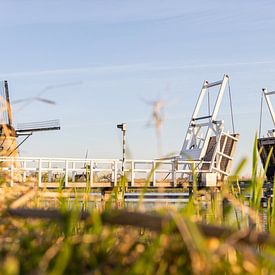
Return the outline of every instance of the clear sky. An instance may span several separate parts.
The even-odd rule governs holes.
[[[262,87],[275,88],[275,1],[237,0],[228,1],[138,0],[95,1],[81,0],[76,1],[64,0],[0,0],[0,31],[1,35],[0,52],[0,79],[8,79],[10,87],[11,99],[16,100],[35,96],[46,89],[42,96],[57,102],[55,106],[34,102],[25,107],[19,104],[13,105],[13,111],[15,123],[59,118],[63,129],[59,132],[37,133],[22,146],[21,154],[27,156],[85,157],[85,153],[88,148],[90,158],[120,158],[121,146],[120,133],[115,124],[122,122],[128,122],[128,144],[132,158],[147,159],[158,157],[155,132],[154,128],[145,127],[151,115],[151,106],[145,103],[143,99],[150,101],[160,98],[166,102],[165,115],[166,119],[162,131],[162,153],[179,152],[195,102],[204,79],[211,81],[221,79],[224,73],[229,74],[235,114],[235,127],[242,137],[238,147],[237,158],[251,155],[253,139],[259,125],[260,91]],[[228,98],[226,95],[220,114],[229,119]],[[266,128],[270,127],[266,108],[264,114]]]

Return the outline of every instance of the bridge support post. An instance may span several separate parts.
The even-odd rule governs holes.
[[[42,161],[40,158],[38,161],[38,185],[41,189],[43,187],[42,184]]]
[[[27,172],[26,173],[27,164],[25,160],[23,162],[23,182],[25,183],[26,182]]]
[[[52,165],[50,164],[52,164],[50,160],[48,163],[48,170],[49,168],[48,173],[48,182],[50,183],[52,180],[52,172],[51,168],[52,170]]]
[[[14,160],[12,157],[11,164],[11,168],[10,173],[11,171],[10,176],[10,186],[13,187],[14,183]]]
[[[76,167],[75,166],[75,162],[73,162],[72,165],[72,170],[73,168],[72,175],[72,182],[75,182],[75,177],[76,173],[75,169]]]
[[[112,172],[114,179],[114,186],[117,186],[117,161],[114,161],[113,166],[113,174]]]
[[[65,187],[69,186],[68,185],[68,160],[66,160],[65,163]]]
[[[177,165],[175,161],[173,162],[172,163],[172,182],[174,188],[176,185],[176,175]]]
[[[93,175],[93,171],[94,163],[92,159],[90,162],[90,187],[93,187],[93,177],[94,179]]]
[[[131,161],[131,187],[134,187],[135,185],[135,165],[134,161]]]
[[[153,187],[157,186],[156,185],[156,164],[154,160],[152,163],[152,169],[153,175],[152,176],[153,178],[152,179]]]

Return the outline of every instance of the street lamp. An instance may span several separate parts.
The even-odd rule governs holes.
[[[122,133],[122,143],[123,147],[122,162],[122,176],[124,176],[125,160],[126,143],[126,134],[127,124],[125,123],[120,123],[122,124],[117,124],[117,128],[120,129],[121,129]]]

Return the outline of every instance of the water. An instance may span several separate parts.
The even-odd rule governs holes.
[[[131,210],[137,210],[150,211],[161,208],[173,208],[178,210],[184,208],[189,201],[188,194],[183,192],[175,193],[162,193],[152,192],[144,193],[141,199],[141,193],[135,192],[125,193],[124,201],[120,200],[111,203],[113,208],[124,208]],[[68,208],[73,208],[76,204],[82,209],[88,210],[95,209],[104,210],[107,202],[104,200],[104,196],[100,192],[96,193],[91,193],[93,199],[87,200],[83,200],[83,196],[76,198],[74,193],[71,197],[64,198]],[[47,209],[54,208],[58,208],[60,205],[60,200],[56,197],[40,197],[30,202],[27,206],[30,207],[35,207]],[[241,220],[242,225],[246,227],[249,225],[249,219],[247,214],[243,213],[239,210],[231,210],[231,213],[227,216],[228,224],[237,224],[237,217],[240,222]],[[214,215],[213,218],[208,210],[209,202],[204,198],[200,203],[201,215],[203,220],[215,220]],[[260,215],[260,222],[264,230],[267,230],[267,209],[263,208],[262,207]],[[220,204],[221,210],[220,208],[221,213],[224,213],[224,206]]]

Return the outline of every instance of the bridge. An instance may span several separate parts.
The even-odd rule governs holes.
[[[19,145],[12,147],[10,143],[14,144],[20,133],[30,132],[29,136],[34,131],[60,129],[59,124],[55,121],[31,124],[27,124],[16,130],[12,126],[11,113],[7,85],[5,89],[6,93],[5,109],[9,115],[9,122],[3,123],[1,135],[3,147],[0,151],[0,175],[10,186],[26,182],[30,183],[41,188],[81,188],[116,187],[121,181],[122,175],[126,176],[126,185],[130,187],[141,187],[145,186],[158,187],[174,187],[185,184],[193,184],[197,179],[199,184],[209,187],[216,186],[227,178],[229,174],[239,136],[235,131],[234,124],[229,79],[229,75],[224,75],[222,80],[213,82],[204,81],[181,148],[179,155],[174,157],[165,159],[141,160],[125,159],[123,154],[123,159],[88,159],[20,157],[17,151]],[[224,121],[217,115],[227,86],[228,87],[231,115],[232,128],[231,132],[225,130]],[[12,135],[6,130],[8,124],[8,129],[13,129]],[[118,127],[123,127],[123,124]]]
[[[41,188],[57,188],[61,186],[64,188],[84,188],[89,187],[93,188],[108,187],[113,187],[117,186],[122,174],[122,160],[116,159],[91,159],[57,158],[19,157],[0,157],[0,176],[11,186],[22,183],[30,183]],[[185,161],[169,159],[167,160],[138,160],[126,159],[124,172],[127,179],[127,185],[130,187],[141,187],[145,186],[158,187],[175,187],[189,181],[194,180],[189,176],[195,174],[201,175],[210,173],[206,167],[210,165],[210,161]]]

